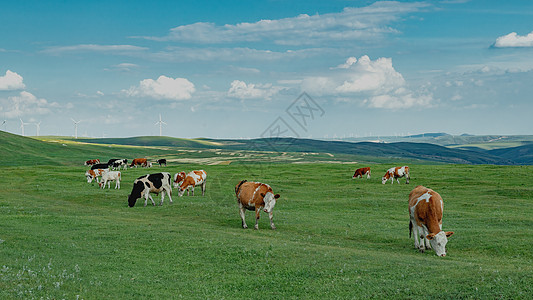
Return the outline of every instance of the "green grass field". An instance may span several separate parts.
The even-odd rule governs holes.
[[[373,179],[351,180],[352,171],[360,165],[274,163],[270,164],[193,165],[185,164],[123,171],[122,190],[101,190],[84,179],[85,166],[70,164],[51,166],[28,163],[16,167],[6,160],[0,160],[2,170],[0,212],[0,298],[129,299],[139,298],[166,299],[171,298],[200,299],[265,299],[464,298],[506,298],[529,299],[533,296],[533,268],[531,247],[533,243],[533,166],[411,165],[411,184],[381,184],[380,177],[391,164],[372,164]],[[443,230],[456,232],[449,240],[446,258],[435,256],[434,252],[418,253],[408,235],[407,194],[418,184],[433,188],[443,196],[445,208]],[[127,208],[127,198],[135,178],[149,172],[190,170],[202,168],[208,173],[206,196],[180,197],[174,193],[172,206],[166,198],[163,206],[143,207],[140,198],[134,208]],[[267,215],[262,213],[258,230],[242,229],[233,187],[241,178],[269,183],[281,197],[274,210],[275,231],[270,229]],[[78,161],[82,155],[75,151],[67,160]],[[252,212],[247,212],[247,222],[251,228],[254,221]],[[89,148],[90,155],[97,154],[99,148]],[[17,159],[17,154],[10,154],[9,159]]]

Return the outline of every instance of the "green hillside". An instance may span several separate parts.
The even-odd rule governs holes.
[[[50,138],[44,141],[33,138],[24,137],[1,131],[0,132],[0,166],[48,165],[81,165],[88,159],[98,158],[102,161],[106,161],[111,158],[125,158],[144,157],[150,155],[161,155],[170,152],[164,149],[105,145],[83,144],[77,142]]]

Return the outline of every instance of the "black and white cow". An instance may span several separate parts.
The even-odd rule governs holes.
[[[148,174],[140,177],[135,180],[133,186],[132,191],[128,198],[128,206],[133,208],[138,198],[145,198],[144,206],[146,206],[149,197],[155,207],[155,203],[150,193],[161,194],[161,200],[160,205],[163,205],[165,191],[168,196],[171,204],[173,202],[171,196],[171,177],[170,173],[166,172],[160,172],[162,173]]]
[[[116,159],[118,160],[114,160],[110,166],[110,167],[115,170],[119,169],[118,170],[122,167],[123,169],[127,169],[127,165],[128,161],[127,159]]]

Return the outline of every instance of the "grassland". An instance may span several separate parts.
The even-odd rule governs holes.
[[[15,152],[8,161],[0,159],[2,170],[0,212],[0,298],[131,299],[135,298],[236,299],[265,299],[460,298],[507,298],[530,299],[533,294],[533,255],[530,248],[533,243],[533,166],[412,165],[412,184],[382,185],[379,177],[390,164],[372,164],[373,179],[351,180],[355,165],[323,163],[247,163],[224,165],[173,164],[165,168],[154,167],[149,172],[205,169],[208,175],[206,196],[178,197],[174,193],[174,203],[155,206],[127,208],[126,200],[134,178],[147,173],[147,169],[129,169],[123,172],[122,190],[101,190],[85,181],[83,165],[37,165],[31,162],[18,166],[10,165],[11,159],[22,160]],[[443,196],[445,203],[444,229],[456,232],[448,244],[448,257],[436,257],[433,252],[418,253],[408,237],[407,194],[418,183],[433,188]],[[267,215],[262,215],[258,230],[242,229],[233,190],[236,183],[242,179],[268,182],[281,197],[274,210],[275,231],[269,229]],[[171,150],[118,148],[114,151],[160,151],[170,155]],[[55,157],[41,149],[39,157]],[[247,215],[248,226],[254,223],[250,211]],[[74,150],[72,161],[79,161]]]

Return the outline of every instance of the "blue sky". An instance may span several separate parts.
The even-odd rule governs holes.
[[[532,134],[533,124],[533,1],[282,1],[263,1],[12,1],[3,4],[0,15],[0,115],[6,122],[0,129],[21,134],[20,119],[24,120],[26,135],[36,135],[36,123],[40,122],[40,135],[74,135],[74,126],[71,119],[80,120],[78,136],[121,137],[160,134],[155,123],[161,114],[164,122],[163,134],[167,136],[229,138],[266,136],[281,123],[285,135],[314,138],[351,136],[412,134],[426,132],[485,134]],[[292,118],[289,108],[303,92],[312,99],[316,114],[305,119]]]

